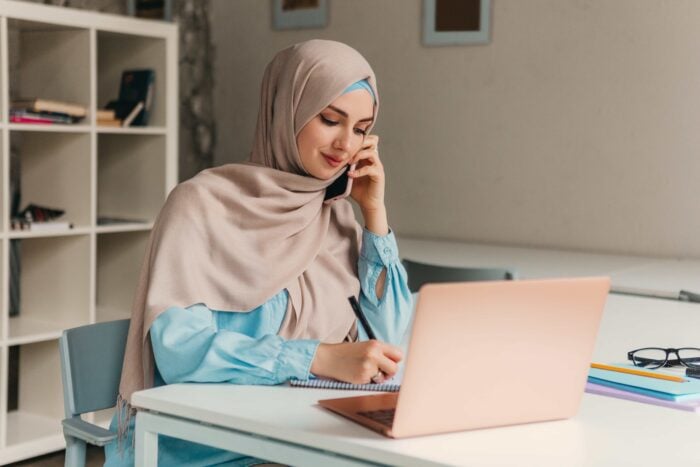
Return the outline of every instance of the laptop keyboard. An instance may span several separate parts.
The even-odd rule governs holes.
[[[390,428],[393,426],[393,421],[395,413],[395,409],[394,408],[390,409],[385,409],[379,410],[358,412],[358,414],[370,419],[381,424]]]

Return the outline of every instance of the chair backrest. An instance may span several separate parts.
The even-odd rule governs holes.
[[[423,284],[428,283],[458,282],[477,281],[512,280],[517,278],[517,272],[504,268],[485,268],[457,267],[429,264],[407,259],[403,259],[403,263],[408,275],[408,284],[411,292],[417,292]]]
[[[59,341],[61,360],[65,410],[67,418],[84,413],[114,407],[116,403],[130,319],[124,319],[72,328],[64,331]]]

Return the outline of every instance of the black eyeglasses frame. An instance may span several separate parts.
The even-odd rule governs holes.
[[[646,347],[631,351],[627,353],[628,360],[632,361],[635,366],[651,369],[655,369],[663,367],[668,367],[681,365],[690,368],[700,368],[700,348],[687,347],[677,348]],[[665,351],[665,360],[659,364],[660,360],[644,358],[645,357],[634,356],[635,352],[650,350]],[[681,358],[680,354],[678,354],[684,350],[692,350],[698,352],[698,357],[690,359],[685,358]],[[669,359],[670,354],[675,354],[677,358],[675,359]]]

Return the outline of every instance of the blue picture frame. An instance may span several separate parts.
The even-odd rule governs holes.
[[[435,25],[436,19],[436,0],[423,0],[423,44],[427,46],[441,46],[454,45],[477,44],[486,44],[490,42],[491,4],[491,0],[480,0],[480,8],[479,29],[471,31],[436,31]]]
[[[272,0],[272,25],[274,29],[282,30],[287,29],[296,29],[323,28],[327,26],[328,20],[328,0],[318,0],[318,6],[311,8],[301,8],[294,10],[283,10],[283,4],[284,0]]]

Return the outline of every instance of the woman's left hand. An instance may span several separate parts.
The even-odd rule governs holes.
[[[367,135],[364,140],[361,148],[349,163],[358,163],[356,168],[353,172],[348,172],[348,176],[353,180],[353,184],[350,195],[359,205],[363,212],[374,212],[384,210],[385,178],[384,169],[378,154],[378,145],[379,137],[376,135]]]

